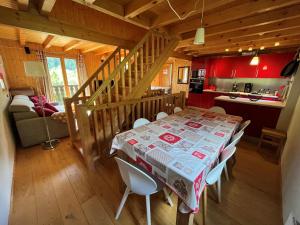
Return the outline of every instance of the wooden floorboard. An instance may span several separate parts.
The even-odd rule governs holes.
[[[13,205],[10,217],[10,225],[66,225],[70,224],[95,225],[131,225],[146,224],[145,201],[143,196],[130,195],[118,222],[114,217],[122,196],[119,185],[120,176],[114,158],[96,163],[96,172],[87,171],[80,154],[73,149],[68,139],[63,139],[55,151],[43,151],[40,146],[24,149],[17,149],[14,177],[14,192]],[[282,225],[281,218],[280,177],[280,166],[265,160],[256,150],[255,146],[249,143],[243,142],[238,146],[237,161],[230,181],[222,181],[222,202],[219,204],[215,202],[215,196],[213,190],[209,189],[207,225]],[[156,193],[151,199],[152,224],[159,225],[175,225],[177,197],[173,194],[172,199],[175,206],[171,208],[166,204],[162,193]],[[202,225],[202,220],[200,213],[195,216],[195,224]]]

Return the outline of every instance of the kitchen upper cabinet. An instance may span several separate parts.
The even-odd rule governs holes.
[[[250,63],[252,57],[246,56],[242,57],[234,57],[235,64],[234,75],[235,78],[255,78],[257,77],[258,67],[256,66],[251,66]]]
[[[285,65],[293,59],[294,55],[294,53],[279,53],[277,54],[264,54],[260,55],[260,62],[258,66],[258,77],[261,78],[282,78],[280,74]]]
[[[231,57],[227,57],[225,58],[220,58],[215,61],[214,66],[214,73],[215,77],[224,78],[232,78],[234,73],[234,59]]]

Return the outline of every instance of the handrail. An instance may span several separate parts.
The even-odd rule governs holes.
[[[78,98],[81,93],[90,83],[99,73],[110,61],[116,54],[117,53],[121,50],[121,47],[117,47],[119,48],[116,48],[114,52],[104,61],[101,65],[93,74],[93,75],[88,78],[85,82],[78,90],[70,99],[74,100],[73,101],[77,99],[75,98]]]
[[[95,100],[98,96],[98,94],[104,91],[110,84],[111,80],[114,80],[117,74],[117,72],[121,70],[121,68],[125,66],[126,64],[136,52],[144,43],[148,38],[151,35],[149,34],[153,34],[155,32],[152,30],[150,30],[141,40],[129,53],[124,59],[115,69],[108,78],[107,80],[102,83],[102,84],[94,93],[86,103],[86,105],[92,105]]]

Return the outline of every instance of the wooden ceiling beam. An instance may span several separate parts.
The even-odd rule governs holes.
[[[140,14],[148,10],[161,3],[165,1],[165,0],[133,0],[131,1],[125,5],[125,17],[127,18],[131,18],[135,17]]]
[[[125,10],[124,6],[115,2],[111,0],[95,0],[92,4],[88,3],[84,0],[73,0],[73,1],[87,6],[94,9],[111,16],[119,19],[133,24],[139,26],[143,28],[149,29],[150,25],[150,19],[148,18],[126,18],[125,15]]]
[[[25,46],[26,42],[26,38],[25,35],[24,30],[20,29],[21,28],[16,28],[17,33],[17,37],[20,45],[23,46]]]
[[[49,15],[49,14],[52,10],[56,2],[56,0],[39,0],[39,5],[40,13],[43,15]]]
[[[154,20],[151,26],[153,28],[155,28],[168,25],[169,24],[179,21],[181,24],[182,20],[181,22],[178,17],[174,14],[174,12],[170,9],[168,13],[166,13],[162,14],[155,19]],[[195,11],[194,8],[194,1],[192,0],[187,0],[183,5],[181,1],[179,5],[173,7],[177,10],[178,14],[183,17],[185,15],[193,10],[194,10],[191,14],[190,16],[201,13],[202,9],[202,4],[200,3],[203,1],[198,1],[200,2]],[[223,5],[228,4],[235,1],[236,0],[215,0],[211,1],[206,1],[205,4],[205,11],[209,11],[219,7]],[[200,22],[200,18],[198,18],[199,20]]]
[[[272,21],[273,15],[268,11],[279,9],[285,7],[291,6],[300,3],[300,0],[288,0],[290,1],[282,0],[278,0],[274,1],[270,0],[262,1],[255,1],[249,0],[245,3],[241,4],[231,7],[229,7],[221,11],[213,12],[205,14],[204,19],[204,26],[208,27],[220,24],[223,24],[230,21],[237,20],[236,22],[238,23],[238,19],[244,18],[248,16],[252,16],[257,18],[257,23],[262,23],[263,19],[268,19],[268,21]],[[169,26],[168,25],[168,29],[174,33],[183,33],[197,29],[200,25],[200,18],[191,18],[176,24]],[[283,12],[279,10],[276,15],[275,15],[277,19],[286,17],[284,10]],[[253,23],[253,20],[250,19],[250,21],[241,21],[240,27],[245,23]],[[271,14],[271,18],[268,18],[263,15],[265,13]],[[295,14],[293,10],[288,14]],[[258,21],[261,16],[262,21]],[[260,13],[260,17],[256,15]]]
[[[55,37],[54,35],[47,35],[46,39],[44,40],[42,44],[45,49],[49,48],[50,46],[51,48],[51,43]]]
[[[262,35],[258,34],[250,35],[252,36],[240,37],[234,37],[227,39],[223,39],[219,38],[211,37],[206,38],[206,42],[205,45],[208,44],[212,44],[216,45],[221,43],[226,44],[236,43],[244,41],[263,40],[267,40],[271,38],[273,38],[286,37],[300,34],[300,29],[298,28],[294,28],[290,29],[279,31],[265,33]],[[194,46],[193,41],[181,41],[176,48],[176,50],[182,48],[190,46]]]
[[[276,32],[290,29],[295,28],[299,28],[300,26],[300,17],[298,18],[292,19],[284,21],[272,23],[264,25],[257,26],[252,28],[242,29],[234,31],[228,32],[225,31],[221,34],[219,34],[215,35],[214,33],[209,33],[208,29],[205,35],[206,38],[211,37],[211,39],[209,40],[216,39],[214,40],[223,39],[227,39],[239,37],[244,37],[254,35],[256,34],[259,35],[270,32]],[[195,31],[193,31],[181,35],[182,39],[183,40],[193,41],[195,35]]]
[[[65,45],[63,47],[64,52],[70,51],[71,50],[77,47],[81,44],[81,41],[79,40],[73,40],[69,42]]]
[[[29,6],[29,0],[17,0],[18,9],[21,10],[25,11],[28,10]]]
[[[100,48],[96,51],[94,52],[96,56],[97,55],[103,55],[114,51],[116,48],[115,46],[111,46],[108,45],[104,46]]]
[[[266,40],[262,39],[263,40],[257,39],[259,40],[244,41],[233,43],[222,43],[218,44],[210,43],[204,46],[192,46],[181,49],[184,51],[196,50],[203,51],[201,50],[218,49],[223,49],[223,51],[226,49],[234,48],[238,48],[242,46],[247,46],[259,48],[262,46],[275,44],[275,42],[277,42],[281,43],[291,41],[289,42],[298,41],[300,45],[300,34],[296,34],[296,35],[286,37],[282,37],[278,38],[279,37],[270,38]]]
[[[98,49],[104,46],[100,44],[99,45],[93,46],[85,49],[80,52],[84,54],[86,53],[97,50]]]
[[[47,18],[29,10],[30,11],[18,11],[6,7],[0,6],[0,23],[17,27],[34,30],[52,34],[56,35],[60,35],[74,38],[84,40],[106,44],[124,47],[131,47],[135,45],[135,42],[121,38],[116,36],[108,35],[106,31],[101,32],[92,30],[85,27],[79,26],[75,24],[70,23],[66,23]]]

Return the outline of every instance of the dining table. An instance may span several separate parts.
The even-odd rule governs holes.
[[[199,211],[201,195],[206,186],[205,178],[213,166],[217,161],[222,151],[229,142],[231,138],[238,128],[243,118],[237,116],[217,113],[204,109],[186,108],[182,111],[168,116],[162,119],[154,121],[148,124],[126,131],[115,136],[112,142],[111,154],[118,150],[126,154],[129,158],[155,176],[173,191],[177,196],[182,207],[177,206],[177,213],[176,224],[190,224],[194,214]]]

